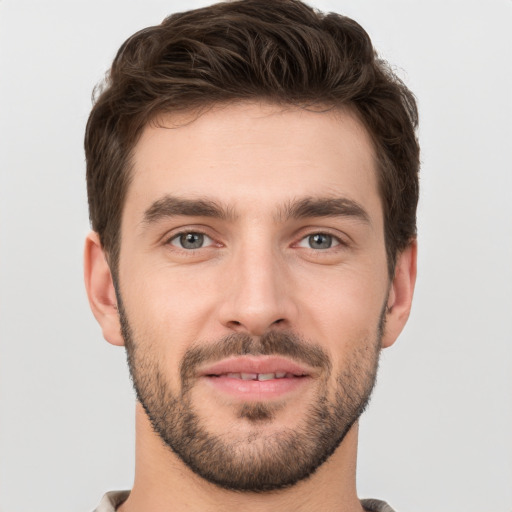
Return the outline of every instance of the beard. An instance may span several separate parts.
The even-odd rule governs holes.
[[[351,354],[346,355],[344,364],[335,377],[334,390],[332,383],[332,363],[324,349],[310,341],[305,341],[292,332],[272,331],[258,338],[243,334],[233,334],[211,343],[200,343],[188,349],[180,363],[180,390],[172,390],[158,354],[151,352],[151,340],[137,339],[130,325],[121,300],[117,301],[130,374],[138,400],[143,407],[154,430],[165,444],[195,473],[209,482],[225,489],[249,492],[268,492],[289,487],[312,475],[334,452],[367,406],[375,383],[385,318],[384,310],[381,315],[373,337],[359,340]],[[240,437],[228,432],[217,434],[208,429],[207,421],[196,408],[192,396],[199,366],[205,363],[218,361],[227,357],[245,355],[281,355],[320,370],[314,398],[301,414],[302,418],[295,428],[285,428],[269,433],[260,427],[270,424],[285,403],[246,402],[234,408],[238,420],[248,422],[252,428]]]

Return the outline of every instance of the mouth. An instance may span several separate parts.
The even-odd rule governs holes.
[[[307,376],[305,375],[296,375],[291,373],[283,372],[276,372],[274,373],[236,373],[216,374],[208,375],[208,377],[225,377],[235,379],[239,379],[247,381],[249,380],[266,381],[275,379],[294,378],[298,378]]]
[[[262,401],[273,400],[298,390],[313,377],[313,371],[295,362],[282,357],[266,356],[242,356],[224,360],[205,368],[200,373],[200,378],[204,381],[217,393],[226,394],[244,401]]]

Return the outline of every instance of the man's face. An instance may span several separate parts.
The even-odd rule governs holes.
[[[196,473],[221,486],[243,490],[262,491],[291,485],[312,473],[334,451],[364,408],[373,386],[385,320],[389,286],[386,263],[382,209],[378,191],[373,149],[367,133],[348,111],[320,113],[268,105],[245,103],[213,108],[199,117],[165,118],[146,128],[133,154],[133,175],[123,213],[118,281],[119,306],[132,377],[139,397],[157,433]]]

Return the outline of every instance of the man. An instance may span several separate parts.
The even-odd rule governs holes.
[[[380,350],[396,341],[410,311],[416,271],[415,215],[418,196],[419,149],[414,132],[418,118],[413,96],[376,55],[365,31],[348,17],[319,13],[296,0],[241,0],[174,15],[158,26],[140,31],[123,44],[89,119],[85,141],[90,215],[94,231],[86,238],[85,279],[91,307],[107,341],[126,347],[128,362],[138,400],[136,412],[136,469],[133,490],[106,494],[97,511],[218,511],[222,510],[391,511],[383,501],[358,499],[355,482],[358,418],[367,405],[375,380]]]

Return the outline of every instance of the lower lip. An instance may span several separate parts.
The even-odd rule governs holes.
[[[265,380],[266,381],[250,380],[245,380],[224,376],[214,377],[208,376],[204,378],[208,384],[217,391],[245,400],[260,401],[273,399],[282,397],[297,390],[306,384],[311,379],[307,376],[286,378]]]

